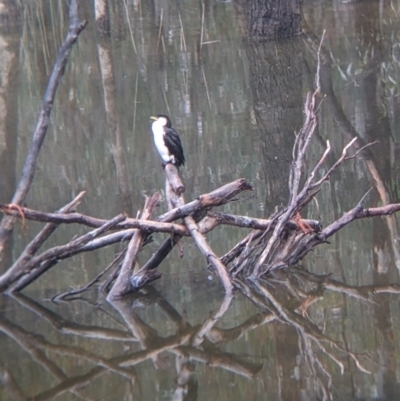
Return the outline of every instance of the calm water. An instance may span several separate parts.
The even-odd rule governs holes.
[[[183,170],[187,201],[240,177],[245,177],[254,185],[254,197],[222,208],[229,213],[264,217],[287,200],[287,175],[295,132],[302,126],[305,94],[313,89],[319,40],[326,29],[321,58],[321,89],[327,95],[320,108],[320,121],[306,161],[310,169],[318,160],[328,139],[332,147],[331,163],[340,157],[343,146],[357,134],[364,143],[379,141],[371,150],[372,157],[348,160],[325,185],[307,214],[327,225],[356,204],[370,187],[374,188],[365,203],[368,207],[399,201],[400,123],[399,119],[400,39],[400,1],[303,1],[304,38],[257,44],[244,39],[233,3],[224,1],[150,1],[120,0],[111,7],[111,38],[101,38],[96,31],[92,1],[82,2],[81,17],[90,21],[74,48],[60,86],[32,188],[26,201],[29,207],[53,212],[85,189],[86,195],[78,211],[95,216],[110,218],[123,211],[134,217],[142,206],[144,195],[164,189],[164,178],[149,130],[149,116],[160,113],[170,114],[183,142],[187,164]],[[257,284],[238,283],[242,289],[231,299],[225,298],[217,277],[207,270],[204,259],[189,239],[184,240],[184,258],[174,251],[160,267],[163,277],[134,298],[110,306],[95,290],[72,302],[53,303],[48,300],[58,293],[84,285],[109,264],[123,245],[79,256],[59,264],[20,295],[0,298],[0,400],[321,400],[394,400],[399,398],[400,357],[399,284],[400,254],[397,217],[355,222],[304,259],[302,267]],[[69,25],[66,1],[32,1],[24,2],[18,27],[0,27],[0,202],[7,203],[12,197],[37,119],[43,93],[58,47]],[[7,269],[42,226],[30,221],[25,228],[17,226],[0,262],[1,269]],[[206,236],[217,254],[222,256],[248,232],[219,227]],[[72,226],[58,228],[45,247],[68,242],[80,229]],[[143,264],[165,237],[160,234],[139,256]],[[163,204],[157,213],[167,210]]]

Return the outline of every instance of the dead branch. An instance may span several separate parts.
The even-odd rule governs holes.
[[[200,232],[195,220],[192,216],[188,215],[183,219],[186,226],[197,246],[204,255],[209,263],[215,268],[224,286],[226,294],[230,294],[234,290],[226,267],[216,255],[211,248],[204,237]],[[207,197],[200,197],[199,201],[205,207],[215,203],[220,204],[227,201],[244,188],[249,188],[250,186],[243,180],[238,180],[234,182],[239,187],[230,188],[229,184],[222,187],[220,189],[225,191],[214,191]],[[184,201],[183,196],[178,197],[173,195],[173,190],[168,181],[166,190],[167,196],[173,206],[183,209],[184,207]],[[226,191],[229,187],[229,192]]]
[[[164,241],[160,247],[153,254],[143,267],[143,271],[146,271],[151,270],[157,268],[160,264],[166,257],[173,248],[178,240],[180,239],[178,234],[174,236],[171,236],[165,240]]]
[[[197,244],[202,251],[214,264],[224,284],[229,288],[229,277],[223,264],[210,248],[201,232],[206,232],[210,229],[210,225],[204,225],[201,230],[197,225],[196,220],[191,216],[186,216],[190,213],[198,212],[202,209],[220,205],[229,202],[236,195],[245,190],[251,189],[251,187],[245,180],[240,179],[219,188],[208,194],[202,195],[195,201],[185,205],[182,193],[177,193],[167,178],[166,183],[166,193],[167,203],[172,210],[158,217],[158,220],[163,222],[175,220],[185,216],[189,217],[186,221],[184,217],[186,233],[180,230],[175,230],[171,231],[172,235],[167,239],[163,243],[144,266],[131,278],[131,283],[136,289],[140,288],[147,283],[160,277],[159,273],[152,272],[162,261],[179,241],[183,235],[190,235],[194,238],[197,238]]]
[[[233,289],[226,267],[216,255],[208,244],[203,235],[199,232],[198,227],[194,220],[191,216],[186,216],[184,219],[185,224],[191,234],[193,239],[196,243],[201,252],[206,256],[207,262],[211,264],[216,270],[224,286],[226,294],[230,294]]]
[[[58,228],[58,224],[50,223],[44,227],[34,239],[30,242],[14,264],[10,267],[4,275],[0,276],[0,288],[7,287],[6,283],[7,279],[7,275],[18,276],[17,272],[22,270],[24,264],[28,262],[39,249],[52,233]],[[61,214],[68,213],[76,208],[76,207],[80,202],[85,193],[84,190],[74,199],[68,204],[61,208],[56,214]],[[21,212],[24,214],[24,211]]]
[[[253,278],[259,277],[261,273],[261,266],[266,262],[272,261],[272,255],[277,244],[280,236],[284,227],[290,219],[293,219],[297,212],[308,203],[319,189],[314,190],[310,188],[310,185],[304,187],[298,195],[304,153],[310,141],[316,127],[315,98],[316,92],[312,95],[309,93],[306,100],[305,110],[306,114],[306,120],[303,127],[298,134],[298,138],[295,143],[294,153],[296,158],[293,164],[289,179],[289,188],[291,188],[291,197],[287,209],[276,219],[278,220],[271,237],[260,254],[251,274]],[[262,273],[267,273],[270,269],[267,262],[267,267],[263,269]]]
[[[166,178],[170,184],[172,189],[178,196],[184,193],[185,191],[185,187],[179,175],[179,171],[177,167],[171,163],[167,163],[164,168],[164,173],[165,171]]]
[[[207,215],[199,224],[200,229],[202,233],[210,231],[216,226],[221,224],[253,229],[260,230],[265,230],[271,226],[274,227],[277,223],[272,219],[266,219],[254,218],[217,212],[208,212]],[[308,226],[313,230],[318,231],[321,229],[321,223],[315,220],[301,219],[301,224]],[[286,224],[286,228],[292,230],[299,230],[300,228],[299,220],[289,220]],[[210,225],[210,229],[206,227]]]
[[[296,197],[297,197],[299,188],[302,171],[302,166],[306,151],[317,124],[315,109],[316,93],[312,94],[308,92],[304,110],[306,119],[302,128],[297,135],[295,142],[293,151],[294,159],[289,179],[289,188],[291,193],[290,198],[289,205],[292,205]]]
[[[46,135],[51,113],[59,83],[64,72],[70,54],[73,46],[77,40],[79,35],[86,26],[87,21],[80,21],[78,11],[78,0],[71,0],[70,5],[70,22],[68,32],[58,52],[56,60],[48,82],[46,90],[43,99],[38,121],[35,129],[18,185],[11,201],[12,204],[21,205],[25,198],[31,186],[35,172],[38,157],[44,140]],[[12,231],[14,218],[6,217],[2,221],[0,227],[0,253],[1,253],[10,232]]]
[[[114,284],[109,293],[107,298],[109,301],[117,299],[132,291],[131,281],[130,281],[137,256],[144,239],[144,234],[140,229],[136,229],[131,239],[119,274]],[[141,218],[148,219],[157,205],[160,199],[160,194],[156,193],[151,197],[146,199],[144,209],[141,215]]]
[[[229,201],[240,192],[252,188],[243,180],[237,180],[218,189],[209,194],[200,196],[200,201],[192,202],[188,209],[183,205],[172,210],[172,214],[159,216],[159,221],[152,221],[143,216],[139,219],[123,218],[113,219],[111,225],[109,220],[99,219],[91,216],[83,215],[74,211],[75,206],[83,194],[80,195],[67,207],[60,212],[68,211],[68,213],[47,213],[23,207],[14,208],[7,204],[0,204],[0,211],[20,218],[46,222],[48,223],[43,232],[32,243],[21,256],[13,267],[0,277],[0,285],[3,290],[19,291],[61,260],[81,252],[87,252],[118,242],[131,240],[138,231],[145,233],[146,242],[139,241],[143,246],[150,239],[147,234],[154,232],[167,232],[172,234],[170,239],[166,240],[161,248],[155,253],[153,258],[144,267],[144,271],[153,270],[166,256],[181,237],[191,235],[188,229],[183,225],[164,221],[186,215],[191,210],[199,211],[205,207],[210,208],[213,204],[220,205]],[[52,248],[38,256],[34,256],[42,243],[53,232],[55,227],[62,223],[72,223],[101,228],[101,231],[94,231],[68,244]],[[159,277],[159,272],[146,272],[147,278],[142,273],[142,277],[137,276],[136,279],[140,286]],[[225,216],[221,215],[218,219],[214,219],[214,226],[227,223],[234,224],[235,216]],[[259,226],[263,221],[250,221],[239,217],[235,220],[240,224]],[[198,232],[207,232],[213,228],[210,224],[211,218],[209,218],[207,223],[203,222]],[[100,237],[99,233],[103,233],[104,227],[120,231]],[[197,214],[197,219],[202,219],[203,214]],[[219,264],[217,256],[214,263]]]
[[[105,224],[108,220],[94,217],[75,212],[71,212],[67,214],[61,210],[55,213],[48,213],[24,207],[19,207],[18,210],[10,207],[10,204],[0,204],[0,211],[8,215],[22,218],[29,220],[59,224],[81,224],[88,227],[99,227]],[[176,234],[182,236],[190,236],[190,234],[184,225],[169,222],[169,223],[144,219],[127,218],[113,228],[116,230],[125,230],[117,233],[114,238],[104,242],[104,246],[123,240],[125,236],[131,238],[134,232],[133,229],[139,229],[148,233],[156,232]],[[198,222],[200,232],[204,234],[212,230],[219,225],[229,225],[238,227],[249,228],[260,230],[266,230],[270,225],[272,220],[248,217],[217,212],[208,212],[206,216]],[[316,231],[320,230],[320,222],[315,220],[301,219],[300,221],[296,220],[288,220],[286,229],[299,230],[301,225],[309,226]],[[76,204],[80,200],[84,193],[83,191],[76,199]],[[104,236],[102,240],[106,240]]]
[[[23,207],[19,207],[18,210],[11,208],[11,204],[0,204],[0,211],[8,215],[16,217],[23,217],[28,220],[52,223],[55,224],[81,224],[85,226],[95,228],[104,225],[108,220],[85,215],[76,212],[67,214],[53,213],[48,213]],[[146,220],[130,218],[126,218],[124,221],[115,226],[115,229],[139,229],[144,230],[147,232],[176,232],[185,235],[189,235],[183,226],[172,223],[168,223]]]
[[[308,175],[303,178],[307,150],[317,125],[317,112],[319,105],[319,82],[315,91],[307,95],[304,109],[306,118],[302,127],[296,136],[293,151],[293,160],[289,180],[290,197],[286,208],[265,219],[212,212],[210,208],[232,202],[237,194],[253,188],[242,178],[200,196],[195,200],[186,204],[182,195],[185,189],[176,167],[169,163],[165,167],[167,203],[169,211],[161,215],[155,221],[148,219],[157,199],[151,198],[140,218],[129,218],[118,216],[111,221],[81,214],[69,208],[59,213],[47,213],[22,207],[16,202],[0,205],[0,210],[11,218],[17,217],[46,222],[46,226],[9,270],[0,277],[0,290],[19,291],[61,260],[81,252],[88,252],[117,242],[130,241],[121,266],[116,266],[102,288],[107,288],[116,280],[109,294],[109,300],[118,298],[160,277],[160,272],[154,271],[183,236],[191,236],[210,264],[215,267],[228,295],[232,290],[231,278],[239,275],[256,279],[273,270],[294,265],[316,246],[325,242],[330,236],[355,219],[380,215],[389,215],[400,210],[400,205],[387,205],[380,208],[363,209],[361,200],[358,205],[323,230],[318,221],[302,219],[299,213],[320,190],[322,185],[344,161],[359,156],[370,144],[359,143],[355,145],[355,154],[347,155],[349,149],[360,137],[354,136],[344,148],[341,155],[325,172],[320,172],[331,150],[329,140],[325,150]],[[221,224],[252,229],[253,231],[221,258],[214,253],[204,235]],[[36,253],[58,224],[77,223],[96,229],[67,244],[54,247],[35,257]],[[140,249],[151,240],[150,234],[155,232],[170,233],[168,237],[140,270],[133,275],[133,267]],[[75,28],[83,29],[85,23],[79,24],[72,14],[77,11],[76,1],[71,0],[71,27],[76,22]],[[321,79],[320,59],[322,48],[321,43],[318,50],[317,82]],[[89,288],[98,280],[99,276],[84,287]],[[114,120],[115,111],[109,110],[110,118]],[[183,224],[173,223],[176,219],[183,219]],[[118,231],[102,235],[109,229]]]
[[[119,215],[112,219],[102,226],[72,241],[65,245],[58,246],[48,249],[41,254],[35,257],[32,257],[29,261],[15,269],[13,271],[9,270],[1,276],[0,284],[0,288],[3,292],[6,289],[23,275],[26,275],[24,282],[25,282],[25,286],[29,284],[41,275],[60,260],[67,258],[77,253],[81,247],[106,231],[114,227],[115,224],[125,219],[125,215]],[[22,290],[21,284],[17,287]]]
[[[252,190],[251,185],[244,179],[238,179],[215,190],[207,194],[202,195],[196,200],[178,207],[158,217],[156,221],[167,222],[173,221],[191,214],[202,209],[213,206],[219,206],[227,203],[240,193],[247,190]]]
[[[99,282],[104,275],[106,273],[122,259],[123,252],[119,253],[112,262],[87,284],[80,288],[71,290],[60,294],[55,295],[52,299],[52,301],[57,302],[69,299],[74,296],[82,293],[88,290],[94,285]],[[115,277],[112,279],[115,279],[116,275]],[[119,266],[118,269],[119,272]]]

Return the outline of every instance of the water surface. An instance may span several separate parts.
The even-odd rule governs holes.
[[[319,124],[306,161],[310,170],[322,154],[329,139],[333,152],[323,169],[340,157],[342,149],[356,134],[365,143],[376,141],[369,156],[349,160],[336,171],[307,211],[309,218],[319,218],[325,226],[353,207],[372,186],[366,207],[399,201],[399,33],[400,2],[369,1],[355,2],[303,0],[304,36],[275,42],[253,42],[245,38],[233,2],[158,1],[144,2],[125,0],[111,6],[111,36],[103,37],[96,29],[91,2],[82,2],[81,17],[90,21],[73,50],[56,98],[50,126],[39,160],[33,186],[26,202],[30,208],[53,212],[83,190],[87,191],[78,211],[107,219],[123,211],[133,217],[142,208],[144,196],[164,189],[164,177],[149,129],[149,116],[160,113],[170,114],[183,142],[187,164],[183,170],[187,201],[242,176],[253,184],[255,197],[223,207],[226,212],[257,217],[267,216],[287,200],[287,177],[295,132],[302,126],[305,95],[315,87],[318,45],[325,29],[320,71],[321,89],[327,95],[320,107]],[[217,276],[208,270],[204,259],[190,239],[184,239],[184,258],[175,250],[160,267],[163,277],[138,295],[111,307],[96,290],[76,301],[56,304],[48,300],[58,293],[84,285],[110,263],[122,245],[65,260],[16,297],[0,297],[0,360],[1,378],[0,399],[186,400],[395,400],[399,395],[399,280],[400,256],[397,217],[355,222],[305,258],[301,267],[259,283],[240,283],[233,299],[225,298]],[[1,202],[9,202],[19,177],[56,52],[69,25],[65,1],[36,1],[24,3],[18,26],[3,30],[0,45],[2,68],[0,130]],[[9,268],[42,225],[30,221],[24,229],[18,225],[0,263],[3,270]],[[248,231],[219,227],[206,236],[218,256],[230,250]],[[70,225],[57,230],[45,247],[67,242],[81,229]],[[142,264],[165,238],[160,233],[139,257]],[[111,72],[111,80],[105,81],[106,71]],[[116,120],[110,122],[110,113],[115,113]],[[167,209],[162,203],[159,214]]]

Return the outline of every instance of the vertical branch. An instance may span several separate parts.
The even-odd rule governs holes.
[[[216,270],[220,278],[225,289],[226,294],[232,294],[233,286],[228,273],[226,267],[216,255],[208,244],[204,236],[200,233],[197,225],[194,220],[192,216],[186,216],[184,219],[185,224],[197,246],[206,258],[208,263],[211,263]]]
[[[222,263],[220,259],[213,251],[202,234],[201,234],[196,222],[192,216],[189,215],[183,218],[185,224],[192,237],[199,249],[204,255],[206,258],[208,263],[211,263],[216,270],[221,280],[227,294],[232,293],[233,287],[226,266]],[[177,192],[171,184],[175,180],[170,180],[170,176],[167,176],[166,185],[166,192],[168,200],[174,207],[182,207],[185,203],[183,196]],[[170,169],[171,167],[180,178],[176,167],[170,164]]]
[[[137,257],[139,251],[145,237],[144,233],[140,229],[136,229],[134,234],[131,239],[119,274],[107,298],[108,301],[112,301],[122,297],[132,290],[131,278]],[[146,199],[144,209],[141,215],[141,219],[147,220],[158,203],[160,199],[160,194],[156,193],[151,197]]]
[[[77,40],[79,35],[86,26],[87,21],[79,21],[78,8],[78,0],[71,0],[70,5],[70,23],[68,32],[59,50],[53,69],[49,78],[48,84],[44,95],[38,121],[35,129],[18,185],[11,202],[15,204],[21,204],[25,199],[31,186],[34,177],[37,161],[43,142],[45,138],[56,93],[70,54],[73,46]],[[13,228],[14,217],[5,216],[2,221],[0,227],[0,253],[2,252],[8,237]]]
[[[298,135],[300,136],[299,140],[296,140],[297,151],[296,158],[293,163],[292,173],[291,175],[292,179],[289,183],[291,191],[291,198],[287,209],[279,218],[272,235],[258,258],[251,275],[254,278],[260,275],[261,267],[267,260],[275,248],[280,235],[287,222],[294,216],[308,192],[308,188],[303,188],[299,195],[298,193],[300,184],[302,165],[307,147],[316,127],[317,121],[315,110],[315,99],[316,93],[313,94],[309,93],[307,97],[305,109],[306,113],[306,120]]]
[[[289,205],[291,205],[296,197],[297,197],[300,184],[303,162],[306,150],[316,127],[317,121],[315,111],[315,94],[308,93],[305,106],[306,121],[298,134],[296,139],[294,152],[295,158],[291,170],[289,183],[290,197]]]

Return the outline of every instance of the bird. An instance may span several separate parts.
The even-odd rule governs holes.
[[[171,119],[167,115],[159,114],[159,115],[150,117],[150,119],[154,121],[152,124],[152,129],[155,145],[163,161],[164,168],[167,163],[171,163],[178,167],[185,164],[185,159],[181,142],[180,137],[172,126]]]

